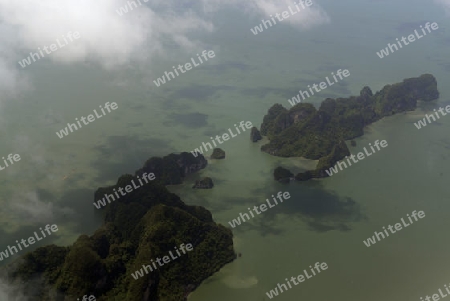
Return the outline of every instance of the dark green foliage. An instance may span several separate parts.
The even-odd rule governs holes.
[[[53,281],[58,277],[59,273],[59,269],[53,267],[59,266],[63,263],[66,256],[70,248],[63,247],[59,247],[55,245],[49,245],[49,246],[37,248],[35,251],[28,253],[22,257],[22,261],[26,262],[28,264],[21,264],[14,268],[13,277],[20,275],[22,279],[26,281],[30,279],[35,272],[45,273],[49,281]],[[17,265],[17,261],[16,263],[11,265]]]
[[[261,131],[261,135],[266,135],[270,136],[272,134],[274,125],[274,121],[279,114],[288,110],[283,107],[283,106],[279,104],[275,104],[269,109],[268,114],[264,116],[263,123],[262,122],[260,133]]]
[[[313,178],[313,174],[312,172],[314,171],[305,171],[307,172],[299,173],[295,176],[295,180],[300,181],[306,181],[312,178]]]
[[[57,279],[55,287],[60,291],[65,292],[69,295],[78,296],[82,295],[86,292],[92,291],[97,283],[103,278],[107,276],[106,270],[104,266],[103,262],[98,254],[92,250],[92,243],[93,241],[86,236],[81,236],[70,249],[61,268],[61,274]]]
[[[289,178],[294,176],[292,172],[289,171],[289,170],[282,167],[276,167],[274,171],[274,179],[278,181],[288,178],[289,180]]]
[[[170,185],[181,184],[184,177],[188,174],[203,168],[207,165],[207,161],[201,153],[196,157],[191,153],[183,152],[179,154],[172,154],[162,157],[153,157],[147,160],[141,169],[137,170],[135,174],[140,176],[144,173],[154,173],[156,179],[153,181],[159,182],[165,185]]]
[[[129,301],[141,300],[158,301],[183,301],[186,293],[193,290],[204,280],[219,270],[222,266],[236,258],[233,248],[232,233],[229,229],[215,223],[210,212],[202,207],[185,205],[178,196],[170,192],[158,181],[152,181],[110,203],[103,209],[105,214],[103,225],[91,236],[81,235],[71,247],[59,247],[52,245],[40,248],[20,258],[7,267],[9,278],[15,282],[32,279],[38,284],[38,288],[29,291],[29,301],[71,301],[88,293],[94,295],[100,301],[112,300]],[[156,158],[149,159],[143,169],[150,168],[162,176],[176,173],[181,176],[203,167],[202,159],[193,161],[192,154],[184,153],[180,155],[169,155],[162,159]],[[130,275],[158,257],[162,258],[182,243],[186,244],[191,243],[195,249],[136,280]],[[116,186],[96,190],[96,199],[107,193],[113,193],[112,189],[128,185],[132,179],[137,180],[133,175],[123,175],[118,180]],[[174,168],[170,171],[164,171],[165,167]]]
[[[250,138],[252,142],[256,142],[262,139],[261,133],[260,132],[256,127],[252,127],[251,130]]]
[[[316,170],[313,171],[313,176],[316,177],[325,177],[326,175],[325,170],[330,168],[332,166],[338,161],[350,155],[350,150],[349,152],[347,145],[346,147],[345,141],[342,140],[334,146],[332,150],[328,155],[321,158],[318,163],[316,167]]]

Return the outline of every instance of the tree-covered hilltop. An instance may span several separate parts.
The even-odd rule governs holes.
[[[60,247],[53,245],[39,248],[21,257],[6,268],[10,279],[15,283],[27,282],[28,301],[73,301],[86,294],[92,294],[100,301],[112,300],[131,301],[181,301],[205,279],[236,258],[233,247],[232,232],[223,226],[215,223],[210,212],[203,207],[185,205],[178,196],[169,192],[161,182],[154,180],[108,204],[104,209],[105,213],[103,225],[91,236],[82,235],[70,247]],[[156,263],[157,269],[135,280],[131,275],[146,265],[150,265],[152,260],[168,255],[170,250],[176,257],[175,248],[188,243],[193,244],[193,250],[161,266]],[[179,155],[170,155],[170,162],[174,159],[178,166],[192,171],[197,166],[203,166],[206,161],[202,155],[195,158],[192,154],[184,153]],[[96,199],[106,193],[112,193],[113,188],[124,187],[133,180],[138,184],[137,177],[126,174],[119,178],[116,185],[96,190]],[[167,172],[163,169],[158,169],[161,175],[169,175],[177,169],[170,163],[171,172]],[[186,162],[186,154],[192,157]]]
[[[165,185],[170,185],[181,184],[184,177],[190,174],[206,167],[207,165],[207,161],[202,154],[195,158],[191,153],[185,152],[178,154],[170,154],[161,158],[159,157],[152,157],[146,161],[143,167],[135,172],[136,175],[141,175],[144,173],[154,173],[156,178],[155,181],[159,182]]]
[[[350,153],[344,141],[364,135],[364,127],[386,116],[416,109],[418,99],[427,102],[438,98],[437,82],[434,76],[430,74],[424,74],[417,78],[409,78],[400,83],[385,86],[382,90],[374,94],[368,86],[362,89],[359,96],[352,96],[348,98],[325,99],[318,110],[310,103],[300,103],[288,110],[279,104],[273,105],[264,117],[261,126],[261,134],[267,136],[271,142],[262,146],[261,150],[275,156],[286,157],[300,156],[310,159],[319,160],[316,170],[297,175],[297,180],[304,180],[314,177],[323,177],[327,176],[324,171],[346,156]]]

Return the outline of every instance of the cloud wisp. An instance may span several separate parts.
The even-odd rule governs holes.
[[[212,33],[215,29],[214,24],[215,14],[226,8],[238,10],[245,16],[263,18],[269,15],[283,10],[290,4],[290,0],[252,0],[243,3],[237,0],[229,0],[225,3],[219,0],[201,0],[195,3],[185,0],[152,0],[122,16],[117,15],[117,10],[129,2],[122,0],[64,0],[43,0],[39,1],[29,0],[20,1],[0,0],[0,37],[3,41],[0,47],[0,91],[6,91],[12,96],[29,86],[28,73],[19,66],[18,62],[32,52],[37,53],[44,45],[49,45],[68,32],[79,32],[81,38],[44,59],[60,64],[68,64],[87,61],[92,62],[108,70],[118,67],[126,67],[131,64],[148,66],[157,58],[171,56],[171,49],[196,51],[201,48],[205,49],[203,42],[193,37],[193,35]],[[316,25],[330,22],[328,15],[315,1],[313,7],[286,22],[292,26],[307,29]],[[33,64],[33,68],[38,68],[39,63]]]

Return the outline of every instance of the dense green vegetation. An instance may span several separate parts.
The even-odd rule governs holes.
[[[235,259],[231,230],[215,223],[210,212],[203,207],[195,206],[188,206],[182,202],[178,196],[168,191],[161,181],[155,180],[109,204],[104,209],[104,223],[92,236],[82,235],[70,247],[45,246],[26,254],[7,267],[8,277],[18,283],[25,281],[35,284],[24,294],[29,294],[29,300],[70,301],[86,294],[91,294],[101,301],[111,300],[124,301],[176,301],[185,300],[185,296],[207,278],[227,263]],[[174,182],[169,176],[194,171],[205,163],[202,154],[195,158],[192,154],[184,153],[177,155],[172,155],[159,159],[151,158],[139,172],[151,170],[161,176],[165,176],[164,181]],[[192,251],[136,280],[130,275],[158,257],[162,258],[182,243],[186,244],[190,243],[195,247]],[[96,199],[108,192],[112,193],[113,188],[122,187],[138,179],[131,175],[122,175],[115,186],[98,189],[95,195]],[[170,171],[165,170],[166,165],[170,167]]]
[[[162,157],[153,157],[147,160],[142,168],[136,171],[135,175],[141,175],[146,172],[155,174],[156,181],[165,185],[170,185],[181,184],[183,177],[192,172],[206,167],[207,163],[206,159],[202,156],[194,157],[191,153],[183,152],[179,154],[172,154]]]
[[[427,102],[439,98],[436,79],[430,74],[424,74],[417,78],[406,79],[401,83],[386,86],[374,95],[368,86],[362,89],[359,96],[352,96],[348,98],[325,99],[318,110],[310,103],[300,103],[288,110],[279,104],[273,105],[264,117],[261,126],[261,134],[267,136],[271,142],[262,146],[261,150],[276,156],[287,157],[300,156],[310,159],[319,160],[316,170],[302,173],[295,177],[299,180],[306,180],[312,177],[326,177],[324,170],[330,167],[350,153],[344,141],[364,135],[364,127],[386,116],[416,109],[418,99]]]

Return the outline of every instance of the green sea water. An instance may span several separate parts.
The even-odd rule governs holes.
[[[18,99],[4,103],[1,135],[5,142],[0,147],[0,154],[19,153],[23,159],[6,170],[1,180],[0,217],[1,227],[0,246],[11,244],[18,238],[26,238],[46,223],[57,223],[60,230],[42,243],[70,244],[81,234],[92,234],[101,222],[101,216],[92,204],[96,187],[113,184],[121,174],[134,172],[151,156],[192,150],[213,136],[222,134],[242,120],[251,122],[258,127],[270,106],[277,102],[289,108],[288,100],[309,84],[320,82],[338,69],[349,69],[351,76],[306,100],[318,106],[325,97],[345,97],[357,94],[367,84],[375,92],[387,84],[431,72],[437,79],[441,98],[433,105],[420,105],[416,111],[386,118],[368,127],[351,152],[355,154],[374,140],[386,140],[389,146],[329,178],[285,185],[274,182],[272,174],[274,167],[281,165],[298,172],[315,164],[299,158],[276,158],[258,150],[264,141],[251,144],[248,131],[229,140],[221,146],[226,152],[226,160],[210,161],[207,168],[187,178],[183,185],[168,187],[188,204],[206,206],[217,222],[224,224],[279,191],[289,191],[293,197],[233,230],[235,248],[242,256],[208,279],[189,297],[190,301],[269,300],[265,293],[287,278],[298,275],[317,261],[328,263],[327,270],[275,298],[280,301],[309,300],[417,300],[450,282],[449,263],[446,258],[450,245],[444,237],[449,226],[447,198],[450,162],[448,158],[450,117],[444,117],[419,131],[413,124],[427,112],[448,103],[450,91],[446,83],[450,72],[448,20],[442,9],[432,2],[403,1],[321,2],[332,22],[303,32],[281,23],[255,36],[249,30],[261,21],[227,9],[216,17],[217,31],[200,38],[217,54],[210,61],[158,88],[147,74],[132,68],[108,73],[95,65],[57,66],[41,60],[27,70],[35,88]],[[76,117],[85,116],[107,101],[117,101],[119,109],[62,139],[54,133]],[[375,53],[397,38],[412,33],[427,21],[439,23],[438,30],[381,60]],[[414,210],[424,210],[426,217],[368,248],[362,242],[384,226],[396,223]],[[174,64],[188,62],[196,53],[181,53],[175,61],[162,61],[152,64],[151,75],[160,76]],[[192,183],[202,176],[210,176],[216,184],[212,190],[192,190]]]

